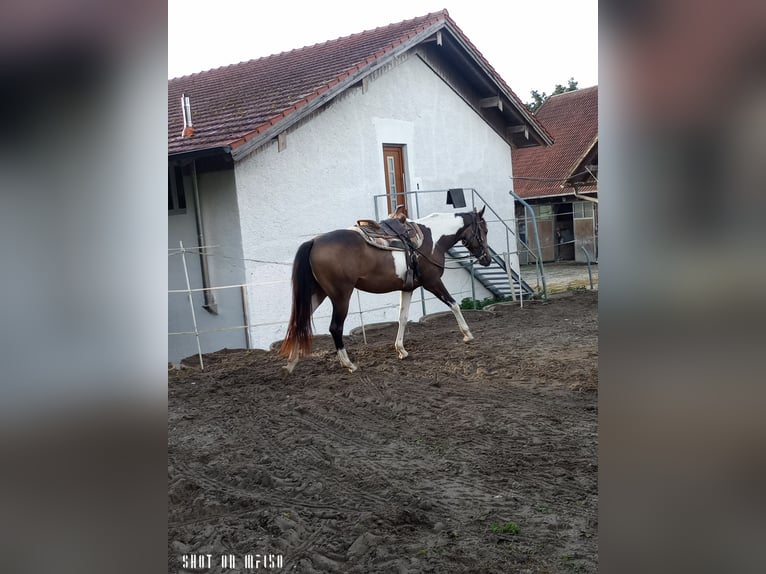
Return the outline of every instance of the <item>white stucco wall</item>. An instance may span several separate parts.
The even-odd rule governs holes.
[[[270,323],[253,330],[253,345],[265,348],[284,336],[291,300],[289,281],[292,261],[299,244],[323,232],[352,225],[359,218],[375,218],[373,196],[384,192],[383,144],[404,144],[408,190],[473,187],[510,223],[513,219],[513,204],[508,194],[512,173],[510,147],[438,76],[414,54],[401,58],[397,64],[374,74],[365,93],[360,87],[350,90],[326,109],[288,131],[286,149],[278,153],[276,142],[265,146],[236,164],[237,198],[241,217],[243,257],[272,263],[246,262],[245,276],[250,283],[273,283],[250,289],[251,324]],[[375,295],[361,293],[362,308],[387,308],[364,314],[364,324],[397,320],[399,294]],[[471,295],[470,275],[461,269],[445,272],[445,283],[457,302]],[[444,195],[420,197],[421,216],[436,211],[452,211]],[[317,333],[327,333],[331,308],[326,301],[314,315]],[[499,252],[505,251],[505,237],[490,225],[490,244]],[[357,295],[353,296],[346,331],[359,325]],[[410,318],[415,321],[423,313],[418,289],[411,305]],[[447,310],[444,305],[427,294],[426,313]],[[476,298],[490,297],[489,292],[476,283]]]
[[[198,173],[198,186],[203,217],[203,224],[208,255],[209,274],[211,286],[235,285],[244,283],[244,263],[242,259],[242,246],[233,170]],[[225,328],[245,324],[240,289],[215,290],[214,295],[218,313],[213,315],[203,308],[204,299],[202,292],[192,293],[198,327],[200,331]],[[198,246],[192,178],[186,175],[184,182],[187,204],[186,214],[169,215],[168,232],[168,249],[177,250],[181,239],[186,249]],[[169,333],[194,330],[187,293],[170,293],[168,299],[168,321]],[[202,334],[200,338],[203,353],[226,348],[246,348],[245,333],[243,329]],[[195,335],[170,335],[168,342],[169,361],[176,363],[181,359],[197,353]],[[168,289],[186,289],[186,283],[181,255],[171,254],[168,258]],[[197,252],[185,254],[192,289],[202,287],[201,261]]]

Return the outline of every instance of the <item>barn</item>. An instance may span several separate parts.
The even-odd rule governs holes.
[[[406,205],[412,217],[488,206],[489,244],[497,255],[495,268],[507,261],[512,275],[519,269],[512,197],[513,155],[520,149],[552,145],[553,139],[444,10],[320,44],[168,80],[169,358],[173,363],[192,354],[228,348],[266,348],[283,337],[290,310],[290,272],[295,251],[302,242],[330,229],[349,227],[362,218],[382,218],[397,205]],[[456,300],[466,297],[483,298],[500,293],[496,276],[507,278],[506,269],[494,269],[495,277],[478,275],[458,263],[445,272],[444,282]],[[354,296],[346,330],[364,323],[395,321],[398,315],[398,294],[372,295],[362,293]],[[427,293],[414,295],[410,318],[447,309]],[[326,333],[329,322],[329,301],[315,313],[315,330]],[[459,207],[459,196],[465,199],[466,207]]]
[[[519,256],[522,264],[532,263],[538,255],[535,248],[539,240],[542,261],[570,261],[585,262],[598,259],[598,86],[592,86],[555,95],[545,100],[535,114],[555,140],[555,145],[547,147],[526,148],[515,153],[513,159],[515,193],[527,203],[528,208],[519,203],[516,207],[518,224]]]

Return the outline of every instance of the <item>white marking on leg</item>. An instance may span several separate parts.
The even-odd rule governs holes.
[[[355,364],[351,362],[345,349],[345,348],[337,350],[337,352],[340,363],[345,367],[349,369],[350,372],[354,372],[358,368]]]
[[[408,356],[408,352],[404,349],[403,342],[404,333],[406,326],[412,294],[412,291],[401,291],[400,297],[399,324],[394,347],[395,346],[401,360]]]
[[[467,343],[473,340],[474,338],[461,312],[459,305],[456,303],[451,303],[450,307],[457,321],[460,330],[464,336],[463,341]]]
[[[287,364],[283,367],[289,375],[290,374],[291,374],[299,360],[299,359],[296,355],[296,357],[290,359]]]

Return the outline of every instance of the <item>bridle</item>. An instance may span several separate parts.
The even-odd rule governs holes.
[[[456,259],[467,259],[473,257],[480,259],[485,255],[491,257],[483,240],[480,232],[478,214],[474,208],[471,221],[471,235],[468,239],[464,238],[460,238],[462,243],[468,250],[468,242],[469,242],[475,239],[481,248],[481,253],[477,256],[470,254]],[[430,263],[435,266],[442,269],[455,269],[462,268],[462,266],[454,267],[450,267],[440,264],[432,259],[419,248],[412,248],[416,253]]]
[[[461,239],[462,244],[470,251],[468,244],[475,239],[481,249],[481,251],[478,256],[472,254],[475,258],[480,259],[485,256],[490,257],[487,247],[482,238],[479,226],[479,222],[478,213],[474,210],[471,221],[471,235],[468,239],[464,238]]]

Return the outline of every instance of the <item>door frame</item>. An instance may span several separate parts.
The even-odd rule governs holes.
[[[397,207],[403,205],[408,208],[406,180],[404,145],[400,144],[383,144],[383,161],[385,186],[385,190],[387,198],[388,213],[394,213]]]

